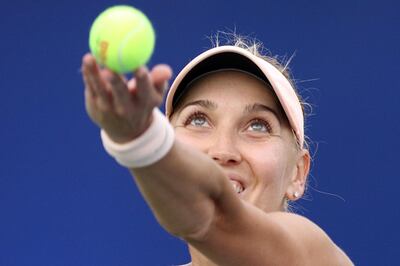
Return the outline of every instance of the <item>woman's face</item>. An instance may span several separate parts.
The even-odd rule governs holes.
[[[175,111],[170,121],[175,129],[176,139],[205,153],[221,166],[237,192],[240,198],[266,211],[278,211],[284,209],[284,198],[294,192],[296,179],[299,174],[299,151],[296,146],[293,134],[283,113],[270,88],[266,87],[265,83],[250,75],[236,71],[227,70],[206,75],[193,84]],[[300,196],[303,191],[299,190]]]

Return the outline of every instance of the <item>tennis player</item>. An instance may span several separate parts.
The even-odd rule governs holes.
[[[305,141],[303,105],[286,69],[272,58],[260,55],[257,50],[258,44],[248,45],[236,41],[236,45],[224,45],[209,49],[195,58],[178,74],[167,95],[165,116],[158,110],[172,74],[171,68],[166,65],[157,65],[151,71],[143,66],[134,73],[134,78],[128,81],[123,77],[97,65],[93,56],[87,53],[83,58],[82,69],[85,86],[85,101],[88,115],[101,129],[101,136],[105,150],[123,166],[128,168],[141,192],[161,226],[171,234],[182,239],[188,244],[193,266],[207,265],[250,266],[283,265],[353,265],[351,261],[320,227],[306,218],[288,211],[290,203],[300,199],[305,192],[310,165],[310,155]]]

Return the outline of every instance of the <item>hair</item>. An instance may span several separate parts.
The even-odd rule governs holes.
[[[287,79],[293,88],[299,100],[303,112],[303,116],[305,121],[312,109],[310,104],[306,102],[300,94],[295,82],[291,71],[289,65],[294,56],[294,54],[288,58],[283,57],[281,61],[277,55],[273,56],[271,52],[265,48],[262,42],[255,38],[251,38],[238,34],[234,31],[230,32],[218,31],[216,34],[208,37],[211,42],[213,47],[216,47],[224,45],[229,45],[239,47],[248,51],[254,55],[266,61],[278,69]],[[298,207],[292,205],[292,204],[289,200],[285,198],[284,203],[284,209],[288,212],[295,212]],[[292,130],[295,141],[299,150],[304,149],[302,148],[309,150],[309,138],[305,136],[304,144],[301,148],[293,130]],[[304,194],[307,193],[308,184],[306,184]]]
[[[254,38],[250,38],[236,33],[235,31],[231,32],[218,31],[215,35],[209,36],[208,38],[211,42],[213,47],[218,47],[224,45],[229,45],[239,47],[248,51],[254,55],[266,61],[272,65],[280,71],[287,79],[293,88],[299,100],[303,113],[305,121],[308,115],[308,110],[312,109],[310,104],[305,101],[301,95],[296,85],[291,71],[289,65],[294,56],[294,54],[288,58],[284,57],[281,61],[277,55],[273,56],[269,50],[265,48],[264,44],[260,41]],[[309,148],[308,137],[305,136],[304,146],[307,150]]]

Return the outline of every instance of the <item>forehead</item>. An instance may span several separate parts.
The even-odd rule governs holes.
[[[186,102],[201,99],[205,99],[217,102],[229,103],[231,106],[243,104],[247,104],[257,102],[266,105],[281,115],[282,111],[280,105],[270,85],[250,74],[241,71],[229,70],[224,70],[207,74],[190,84],[178,105],[177,109]]]

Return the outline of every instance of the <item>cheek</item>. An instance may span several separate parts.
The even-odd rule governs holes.
[[[273,145],[260,145],[253,148],[252,151],[247,154],[248,161],[251,166],[253,173],[257,178],[259,182],[264,183],[274,183],[279,181],[283,181],[286,174],[286,169],[287,163],[286,156],[284,156],[281,150]]]
[[[206,146],[205,139],[207,138],[201,138],[197,137],[192,134],[185,133],[185,130],[183,129],[176,128],[175,131],[175,135],[176,139],[182,143],[192,147],[196,148],[196,149],[204,152]]]

